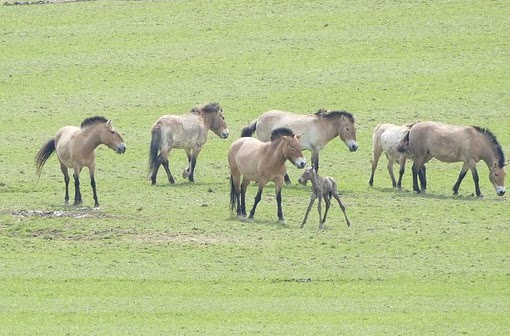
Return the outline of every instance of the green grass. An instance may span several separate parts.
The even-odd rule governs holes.
[[[503,1],[445,1],[441,2],[329,1],[295,3],[284,1],[95,1],[54,5],[2,6],[0,29],[0,247],[0,335],[61,334],[278,334],[505,335],[510,329],[510,297],[509,274],[510,242],[508,196],[497,197],[488,179],[488,170],[482,162],[478,165],[483,199],[472,197],[474,187],[469,173],[455,198],[450,194],[461,164],[428,163],[429,188],[425,196],[412,193],[409,166],[402,193],[391,190],[384,157],[380,162],[373,189],[368,188],[372,131],[378,123],[429,120],[488,127],[496,134],[508,158],[510,154],[510,83],[509,6]],[[282,191],[286,225],[277,224],[275,197],[272,185],[267,186],[253,223],[238,223],[228,210],[229,176],[226,153],[231,142],[238,137],[242,128],[264,111],[275,108],[306,113],[322,108],[347,110],[357,115],[359,151],[351,154],[339,140],[332,141],[321,154],[321,174],[335,176],[353,226],[347,230],[339,207],[332,207],[325,230],[319,231],[317,211],[313,210],[304,229],[299,229],[309,198],[309,189],[293,184]],[[98,149],[96,178],[101,209],[94,209],[86,170],[82,175],[84,209],[63,206],[64,186],[56,157],[50,158],[38,180],[32,159],[39,147],[63,125],[76,125],[93,114],[111,118],[129,146],[122,156],[102,147]],[[169,186],[161,174],[155,187],[147,179],[147,155],[151,125],[162,114],[182,114],[196,104],[218,100],[224,109],[232,137],[224,141],[211,134],[198,160],[195,185],[185,182],[179,177],[186,164],[183,151],[171,152],[171,167],[179,183]],[[247,203],[251,206],[256,187],[250,186]],[[289,167],[290,176],[296,180],[300,172]]]

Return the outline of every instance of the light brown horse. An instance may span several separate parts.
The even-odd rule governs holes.
[[[506,190],[504,184],[505,173],[504,169],[505,161],[502,149],[495,136],[487,129],[476,126],[466,126],[452,125],[434,122],[420,122],[413,125],[399,146],[399,151],[406,151],[413,157],[414,161],[412,169],[413,173],[413,190],[420,194],[417,178],[419,171],[432,157],[444,162],[464,162],[463,166],[456,182],[453,187],[454,194],[458,194],[459,187],[468,170],[471,170],[475,186],[475,192],[478,197],[482,196],[479,186],[479,179],[476,167],[478,161],[483,160],[489,168],[489,179],[499,196],[503,196]],[[427,186],[422,186],[423,191]]]
[[[152,136],[149,151],[149,173],[152,183],[155,184],[159,166],[163,165],[170,183],[175,183],[175,180],[170,171],[168,157],[169,153],[173,148],[184,149],[187,155],[188,161],[188,166],[183,172],[182,176],[192,182],[194,182],[194,174],[197,158],[201,150],[207,139],[207,134],[210,129],[222,139],[228,138],[229,132],[224,118],[223,111],[218,103],[209,103],[209,104],[197,106],[193,108],[186,114],[181,116],[173,115],[166,115],[159,118],[152,127],[151,134]]]
[[[374,129],[372,140],[373,146],[371,164],[371,175],[369,181],[369,187],[373,186],[374,177],[378,162],[382,153],[385,153],[388,161],[387,167],[392,183],[393,188],[401,189],[402,178],[405,171],[405,165],[407,158],[406,153],[398,152],[397,147],[408,132],[412,124],[408,124],[400,126],[388,123],[380,124]],[[399,174],[398,183],[395,179],[393,171],[393,166],[395,162],[399,163]]]
[[[275,129],[281,127],[286,127],[291,129],[297,134],[304,134],[301,138],[301,144],[303,148],[312,152],[311,160],[313,168],[318,172],[319,166],[319,153],[326,145],[330,141],[338,136],[347,146],[351,152],[355,151],[359,148],[356,139],[356,125],[354,116],[350,113],[345,111],[329,111],[322,109],[313,114],[303,115],[284,111],[274,110],[264,113],[257,119],[243,129],[241,136],[246,137],[252,136],[255,131],[258,139],[264,142],[270,141],[271,132]],[[287,174],[285,177],[286,183],[291,183]]]
[[[312,183],[312,193],[308,207],[305,213],[305,216],[301,225],[301,228],[303,228],[307,220],[310,211],[316,199],[318,199],[319,229],[322,229],[327,217],[331,202],[331,198],[334,197],[337,201],[344,215],[348,228],[351,224],[346,214],[345,207],[341,201],[337,191],[337,183],[332,177],[328,176],[321,177],[316,173],[312,167],[308,167],[298,180],[299,184],[304,184],[305,182],[310,180]],[[326,204],[326,207],[324,217],[322,217],[321,204],[322,197]]]
[[[64,176],[65,186],[65,203],[68,204],[69,200],[69,183],[70,179],[68,169],[73,169],[73,173],[75,189],[75,195],[74,206],[82,204],[79,175],[83,167],[87,167],[89,171],[92,190],[95,203],[94,207],[99,207],[99,203],[96,190],[95,173],[95,150],[99,145],[103,144],[120,154],[126,152],[126,145],[120,134],[113,128],[112,121],[100,116],[84,119],[80,128],[73,126],[64,126],[56,133],[55,137],[46,142],[38,152],[35,158],[37,175],[40,176],[42,167],[50,156],[56,151],[60,164],[61,170]]]
[[[254,181],[258,183],[258,191],[252,208],[249,215],[248,220],[252,221],[258,203],[260,202],[263,188],[268,182],[273,181],[275,186],[277,205],[277,214],[280,222],[284,222],[284,218],[281,203],[282,199],[281,190],[284,180],[284,176],[286,172],[286,167],[285,162],[288,160],[294,164],[297,168],[304,168],[306,161],[301,151],[300,136],[296,136],[293,131],[287,128],[280,128],[273,131],[270,142],[263,142],[255,138],[245,137],[235,140],[231,145],[228,154],[228,159],[231,175],[230,207],[233,212],[236,207],[238,220],[246,220],[246,212],[245,199],[246,191],[250,181]]]

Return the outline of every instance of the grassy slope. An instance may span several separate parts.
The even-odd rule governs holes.
[[[508,297],[509,215],[507,197],[497,199],[487,178],[487,168],[479,164],[483,200],[470,198],[473,186],[469,175],[461,188],[461,198],[449,195],[460,165],[429,163],[430,193],[424,196],[391,192],[382,160],[373,189],[367,189],[372,129],[379,123],[433,119],[447,122],[487,126],[497,135],[508,157],[510,139],[509,100],[508,7],[502,2],[448,2],[444,4],[328,1],[297,4],[256,2],[120,1],[2,8],[0,66],[0,150],[0,241],[2,252],[0,334],[32,334],[247,333],[452,334],[504,334],[508,329]],[[354,228],[346,230],[339,209],[333,207],[326,230],[319,233],[314,212],[304,230],[297,229],[310,195],[302,187],[291,186],[284,189],[285,226],[275,225],[276,213],[272,189],[269,185],[257,212],[256,223],[237,223],[228,212],[228,170],[224,154],[243,126],[267,109],[277,108],[310,113],[320,107],[349,110],[357,115],[359,151],[351,154],[336,140],[321,155],[321,171],[338,179]],[[121,157],[104,148],[98,150],[98,184],[101,210],[63,208],[63,185],[55,157],[48,162],[39,181],[34,176],[32,158],[37,148],[63,124],[79,124],[85,117],[98,114],[112,118],[128,144],[128,152]],[[181,182],[168,187],[162,175],[154,188],[145,180],[149,129],[161,114],[185,112],[194,104],[219,100],[226,112],[233,139],[222,141],[212,135],[199,159],[195,185]],[[13,216],[10,212],[31,209],[77,213],[85,218],[49,218]],[[184,153],[172,153],[175,176],[184,168]],[[93,202],[85,181],[83,196],[87,206]],[[408,174],[404,183],[410,189]]]

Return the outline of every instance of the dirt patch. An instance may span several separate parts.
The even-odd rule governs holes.
[[[101,218],[112,217],[111,215],[107,215],[103,213],[99,212],[89,212],[67,211],[54,211],[32,210],[17,210],[15,211],[11,211],[10,214],[15,216],[24,217],[31,217],[54,218]]]
[[[4,2],[3,5],[6,6],[12,6],[31,5],[36,5],[55,4],[70,3],[83,2],[87,2],[96,1],[94,0],[49,0],[45,1],[22,1]]]

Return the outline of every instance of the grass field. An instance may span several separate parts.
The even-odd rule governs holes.
[[[247,1],[91,1],[61,4],[1,6],[0,91],[0,335],[278,334],[413,335],[506,335],[510,329],[510,214],[508,196],[498,197],[488,179],[488,169],[482,161],[478,165],[483,198],[473,197],[474,187],[469,173],[456,196],[450,192],[462,164],[428,163],[429,186],[425,196],[412,193],[409,165],[402,192],[392,191],[384,157],[380,162],[373,189],[368,187],[372,131],[377,124],[430,120],[487,127],[497,135],[507,159],[510,155],[510,6],[504,1]],[[304,229],[299,229],[309,198],[310,188],[291,184],[283,189],[284,225],[277,223],[275,195],[271,184],[266,188],[253,223],[237,222],[229,210],[229,174],[226,157],[229,144],[239,136],[241,129],[261,113],[274,108],[304,113],[323,108],[352,111],[357,117],[359,151],[352,153],[336,138],[321,153],[321,174],[335,176],[353,226],[348,230],[338,207],[332,207],[325,230],[318,230],[318,214],[313,210]],[[82,175],[83,209],[63,205],[64,186],[56,156],[48,161],[39,180],[35,174],[34,157],[39,147],[63,125],[79,125],[84,118],[96,115],[110,117],[128,145],[127,152],[120,156],[103,146],[98,149],[96,177],[101,208],[94,209],[86,170]],[[150,128],[159,115],[182,114],[195,105],[217,100],[223,107],[232,137],[224,141],[212,134],[199,157],[193,185],[179,178],[186,161],[183,151],[171,152],[171,164],[178,183],[170,186],[161,173],[155,187],[146,179]],[[289,166],[290,177],[295,181],[301,172]],[[250,207],[257,188],[250,186],[248,201]]]

